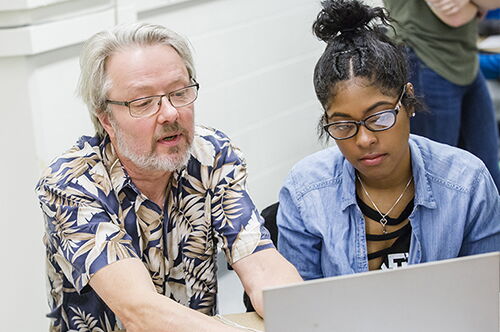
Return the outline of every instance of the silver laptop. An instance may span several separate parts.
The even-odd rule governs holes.
[[[295,285],[268,289],[264,291],[265,325],[266,332],[424,332],[499,332],[499,322],[500,252],[497,252],[408,266],[394,270],[369,272],[351,275],[314,280]]]

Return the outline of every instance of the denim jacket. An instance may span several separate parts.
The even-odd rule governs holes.
[[[414,208],[409,217],[412,230],[408,264],[414,264],[500,250],[500,197],[493,181],[484,164],[477,158],[468,152],[415,135],[411,135],[409,141],[415,187]],[[307,157],[294,166],[280,192],[280,206],[277,217],[279,232],[278,244],[280,252],[296,267],[305,280],[368,271],[367,249],[364,217],[356,203],[355,188],[355,169],[343,156],[337,147],[330,147]]]

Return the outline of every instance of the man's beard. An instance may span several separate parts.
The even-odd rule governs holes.
[[[166,135],[163,133],[176,132],[182,133],[182,136],[186,139],[185,144],[185,151],[180,151],[183,147],[177,146],[169,148],[169,155],[158,155],[153,151],[148,153],[144,152],[137,152],[130,148],[127,135],[123,133],[115,121],[111,120],[111,124],[115,132],[117,144],[117,149],[122,156],[128,159],[139,168],[147,170],[153,170],[173,172],[181,169],[186,166],[190,158],[192,146],[192,138],[184,128],[181,128],[177,122],[165,125],[162,129],[161,134],[157,138],[155,134],[155,141]]]

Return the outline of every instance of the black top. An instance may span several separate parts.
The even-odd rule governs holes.
[[[382,241],[397,238],[391,246],[381,250],[374,252],[368,254],[368,260],[382,257],[381,269],[390,269],[400,267],[406,265],[408,261],[408,255],[410,246],[411,234],[411,225],[408,221],[406,225],[393,232],[379,235],[370,234],[366,234],[367,241]],[[399,225],[408,218],[412,211],[414,206],[414,198],[407,205],[398,218],[385,217],[387,221],[387,225]],[[362,201],[358,195],[356,195],[358,205],[365,216],[375,221],[380,220],[383,216],[375,210]]]

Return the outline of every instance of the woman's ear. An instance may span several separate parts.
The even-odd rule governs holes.
[[[415,96],[413,84],[411,82],[407,82],[409,83],[406,83],[406,90],[405,95],[406,93],[408,97],[413,97]],[[408,113],[409,117],[413,117],[415,116],[415,112],[414,107],[411,107],[411,111]]]
[[[408,95],[412,97],[414,96],[414,88],[412,83],[411,82],[407,82],[409,83],[406,83],[406,93],[410,94]]]

